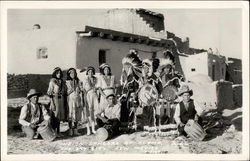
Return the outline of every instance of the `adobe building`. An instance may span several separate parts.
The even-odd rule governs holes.
[[[28,85],[17,85],[15,80],[8,84],[8,90],[19,90],[33,87],[43,92],[47,88],[50,75],[55,67],[61,67],[64,71],[72,67],[80,69],[90,65],[98,69],[100,64],[107,63],[111,66],[112,72],[116,77],[117,81],[120,79],[120,74],[122,70],[122,58],[127,55],[130,49],[134,49],[138,50],[139,55],[142,59],[154,57],[162,57],[162,52],[166,49],[171,50],[176,58],[176,69],[182,73],[182,70],[179,59],[180,51],[186,51],[189,46],[181,44],[187,44],[186,42],[178,41],[179,49],[171,34],[165,31],[164,18],[162,14],[143,9],[123,9],[101,10],[68,10],[64,9],[56,10],[38,10],[20,10],[10,9],[8,13],[8,62],[7,66],[9,74],[21,74],[29,76],[21,76],[17,79],[24,79],[23,83],[28,81]],[[16,75],[10,75],[7,80],[12,80]]]
[[[227,60],[227,67],[226,80],[233,82],[235,84],[242,84],[242,63],[241,59],[234,58],[228,57]]]
[[[112,72],[116,77],[118,82],[122,68],[121,59],[127,55],[130,49],[136,49],[142,59],[154,57],[163,57],[163,51],[167,49],[173,52],[176,61],[175,68],[188,79],[198,73],[208,75],[214,80],[225,79],[225,68],[224,57],[206,53],[205,49],[195,49],[189,47],[189,38],[182,39],[178,37],[173,33],[165,31],[164,18],[162,14],[143,9],[123,9],[101,10],[70,10],[62,9],[58,10],[20,10],[10,9],[8,13],[8,74],[23,74],[28,76],[20,76],[24,83],[16,85],[17,80],[12,83],[8,83],[8,90],[12,90],[17,91],[22,89],[25,94],[29,88],[36,88],[45,93],[47,88],[51,73],[56,66],[61,67],[64,71],[72,67],[80,69],[90,65],[98,69],[100,64],[107,63],[111,66]],[[13,75],[7,78],[12,81]]]
[[[56,10],[38,10],[19,10],[12,9],[8,11],[8,61],[7,65],[8,77],[8,93],[15,93],[12,95],[17,95],[21,89],[22,96],[30,88],[34,88],[45,93],[52,72],[55,67],[61,67],[64,71],[72,67],[80,69],[90,65],[98,69],[99,65],[104,62],[110,64],[113,74],[116,75],[116,79],[119,80],[122,69],[122,65],[121,61],[124,56],[127,55],[130,49],[137,49],[141,58],[160,57],[164,49],[174,49],[174,42],[166,39],[166,35],[164,23],[164,16],[161,14],[142,9],[124,9],[102,10],[68,10],[64,9]],[[24,74],[17,78],[14,74]]]
[[[226,75],[226,57],[224,56],[218,55],[211,53],[206,52],[202,52],[202,53],[191,55],[186,56],[188,57],[180,57],[181,62],[184,74],[186,79],[189,80],[194,76],[199,74],[200,75],[205,75],[210,77],[212,81],[227,80],[225,79]]]
[[[64,71],[72,67],[80,69],[90,65],[98,69],[100,64],[107,63],[111,66],[112,72],[116,77],[117,81],[120,79],[120,74],[122,70],[122,58],[127,55],[130,49],[136,49],[142,59],[154,57],[163,57],[163,51],[167,49],[171,51],[175,57],[176,62],[175,69],[188,78],[195,74],[200,73],[208,75],[214,80],[225,79],[225,68],[224,57],[206,53],[204,49],[189,48],[189,38],[182,39],[178,37],[173,33],[165,31],[164,18],[162,14],[143,9],[127,9],[95,10],[66,10],[68,9],[52,10],[48,9],[44,10],[20,10],[10,9],[8,13],[8,62],[7,66],[9,74],[24,74],[19,77],[22,81],[16,81],[15,75],[9,75],[8,78],[8,94],[18,95],[17,93],[22,89],[22,95],[26,93],[29,88],[35,88],[44,93],[46,92],[51,74],[55,67],[61,67]],[[21,84],[16,82],[22,82]]]
[[[122,69],[121,61],[124,56],[127,55],[130,49],[137,49],[141,58],[162,57],[163,50],[167,49],[172,51],[176,58],[176,69],[182,73],[182,69],[178,58],[181,53],[189,54],[189,38],[183,41],[172,33],[165,31],[164,18],[162,14],[143,9],[124,9],[98,10],[98,13],[88,10],[15,10],[13,9],[8,11],[8,73],[23,74],[51,74],[53,68],[58,66],[65,70],[71,67],[74,67],[79,69],[91,65],[98,69],[100,64],[105,62],[111,65],[113,74],[119,77]]]

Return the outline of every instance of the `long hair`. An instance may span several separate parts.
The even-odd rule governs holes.
[[[103,67],[105,68],[100,68],[100,73],[103,75],[105,75],[104,70],[106,68],[110,69],[109,70],[108,76],[111,76],[112,75],[111,70],[112,69],[108,66]]]
[[[70,68],[70,70],[69,68],[67,72],[67,76],[66,80],[73,80],[70,76],[70,72],[72,69],[75,73],[75,78],[74,79],[78,81],[76,82],[79,82],[79,78],[77,77],[77,73],[75,68]]]
[[[52,78],[58,79],[62,79],[63,77],[63,73],[61,69],[59,68],[55,68],[52,74]],[[56,74],[58,73],[56,72],[60,72],[60,78],[57,78]]]

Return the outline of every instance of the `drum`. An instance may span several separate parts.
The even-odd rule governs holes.
[[[177,88],[174,86],[170,85],[166,85],[163,89],[162,93],[163,97],[164,98],[169,102],[171,102],[175,100],[178,96],[177,95]]]
[[[155,104],[158,99],[158,93],[157,89],[152,85],[150,84],[146,84],[140,88],[138,92],[138,97],[140,104],[140,105],[145,106],[150,106],[154,104]]]
[[[193,120],[188,120],[187,124],[185,125],[184,130],[189,136],[195,140],[197,140],[201,141],[205,138],[206,134],[206,133],[203,129],[198,123]]]
[[[102,142],[105,141],[113,136],[113,132],[112,127],[111,125],[104,125],[104,126],[98,129],[97,129],[96,133],[96,137],[98,141]]]
[[[52,141],[56,138],[56,134],[52,128],[47,124],[44,124],[44,126],[40,126],[37,130],[38,132],[45,141]]]

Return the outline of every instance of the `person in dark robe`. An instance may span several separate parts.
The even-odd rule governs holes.
[[[131,121],[131,117],[133,117],[131,111],[132,110],[134,110],[130,108],[133,106],[134,102],[138,102],[138,101],[137,97],[132,97],[134,94],[135,96],[139,88],[139,80],[141,76],[141,72],[142,62],[138,55],[137,51],[133,50],[130,50],[130,52],[127,56],[123,58],[122,62],[123,66],[120,83],[122,87],[121,102],[121,116],[120,121],[123,122],[128,123],[128,121]]]
[[[142,86],[146,84],[150,84],[154,86],[157,90],[159,96],[160,95],[162,90],[162,84],[159,77],[156,76],[155,73],[159,64],[159,60],[157,59],[145,59],[142,64],[143,64],[142,76],[140,80],[140,86]],[[143,111],[142,118],[144,126],[148,126],[150,127],[155,126],[156,122],[156,114],[154,108],[155,110],[155,105],[145,105],[147,106],[143,106]]]

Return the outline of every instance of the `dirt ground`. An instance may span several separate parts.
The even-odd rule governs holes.
[[[222,114],[223,121],[223,125],[209,130],[206,138],[202,141],[194,141],[190,138],[186,138],[182,136],[173,135],[169,136],[161,136],[156,133],[137,132],[130,134],[123,134],[113,139],[100,143],[95,135],[86,136],[86,130],[83,125],[78,131],[83,134],[80,136],[71,137],[67,136],[67,132],[68,128],[67,123],[61,123],[61,130],[65,137],[59,138],[52,142],[46,142],[41,139],[31,140],[26,139],[21,130],[21,127],[18,123],[18,118],[20,111],[20,106],[15,105],[8,103],[8,154],[71,154],[76,153],[95,154],[116,153],[114,154],[123,153],[135,153],[140,154],[153,153],[160,154],[164,153],[166,154],[170,153],[175,154],[179,153],[184,154],[190,153],[197,154],[203,153],[204,154],[238,154],[242,152],[242,107],[231,110],[224,110]]]

